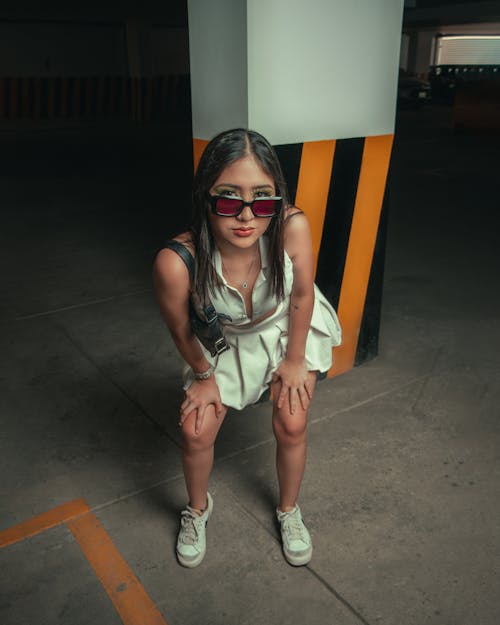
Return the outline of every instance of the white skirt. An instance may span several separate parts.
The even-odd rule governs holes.
[[[273,314],[255,325],[244,327],[228,324],[224,326],[224,333],[230,349],[215,357],[202,347],[207,359],[215,368],[215,378],[220,392],[222,404],[237,409],[256,403],[264,392],[268,389],[274,372],[286,354],[288,338],[289,308],[289,298],[285,298],[278,306]],[[305,353],[308,371],[327,372],[332,364],[332,348],[341,343],[341,329],[335,311],[315,284],[315,299]],[[188,389],[194,380],[194,373],[187,365],[184,371],[184,389]]]

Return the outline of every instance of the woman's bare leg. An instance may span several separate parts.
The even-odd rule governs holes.
[[[307,411],[301,407],[300,403],[292,415],[287,401],[282,408],[277,408],[276,401],[282,388],[279,380],[272,385],[272,392],[275,399],[273,409],[273,430],[277,441],[276,462],[279,487],[279,510],[284,511],[292,510],[297,501],[306,463],[307,441]],[[316,380],[316,372],[309,372],[310,378],[310,387],[313,391]]]
[[[204,510],[207,503],[207,494],[209,478],[212,469],[214,456],[214,443],[228,408],[226,408],[223,415],[216,417],[214,405],[209,405],[206,410],[200,434],[195,434],[195,412],[191,413],[182,425],[182,460],[186,486],[189,498],[190,506],[196,510]]]

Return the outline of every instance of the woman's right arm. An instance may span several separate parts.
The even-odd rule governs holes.
[[[167,248],[160,251],[156,258],[153,269],[153,277],[155,289],[161,312],[175,344],[180,354],[195,373],[202,373],[208,370],[210,366],[196,337],[192,332],[189,319],[189,309],[190,287],[189,274],[186,266],[178,254]],[[210,404],[214,404],[217,416],[223,413],[223,407],[220,400],[219,391],[213,373],[207,380],[195,380],[186,392],[186,398],[181,407],[181,425],[191,412],[196,411],[196,422],[195,431],[199,432],[203,420],[206,407]]]

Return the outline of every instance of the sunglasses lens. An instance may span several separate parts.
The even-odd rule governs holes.
[[[280,200],[263,198],[258,200],[254,201],[253,206],[253,211],[256,216],[263,217],[270,217],[274,215],[278,212],[280,205]]]
[[[241,200],[236,198],[222,197],[218,197],[216,201],[216,211],[218,215],[225,216],[232,216],[236,215],[241,207]]]
[[[212,205],[215,209],[215,213],[220,216],[232,217],[240,214],[245,204],[241,198],[224,196],[212,196]],[[278,213],[281,207],[281,199],[263,197],[255,199],[250,205],[253,213],[256,217],[272,217]]]

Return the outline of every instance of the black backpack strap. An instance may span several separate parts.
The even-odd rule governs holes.
[[[224,318],[231,321],[231,318],[227,315],[218,313],[210,301],[206,302],[202,307],[204,319],[200,317],[193,303],[193,293],[189,300],[189,311],[191,326],[196,335],[212,356],[222,353],[230,348],[224,336],[223,329],[219,319]],[[195,271],[195,259],[186,246],[179,242],[174,240],[168,240],[163,247],[173,250],[179,255],[184,262],[188,270],[192,284],[194,283]]]
[[[185,245],[175,240],[169,240],[165,243],[165,247],[174,251],[179,255],[184,262],[188,270],[190,277],[192,283],[194,281],[195,273],[195,262],[193,257]]]

